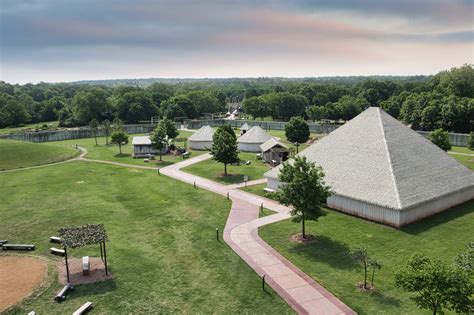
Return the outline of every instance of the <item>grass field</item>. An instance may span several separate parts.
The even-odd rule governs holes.
[[[267,185],[265,182],[264,184],[260,184],[244,187],[238,188],[240,189],[247,192],[263,197],[265,197],[264,189]]]
[[[452,263],[453,256],[464,250],[469,241],[474,241],[474,201],[398,230],[329,210],[318,222],[307,222],[306,232],[316,236],[316,241],[306,244],[295,244],[289,240],[291,235],[300,232],[300,225],[287,220],[262,227],[259,235],[279,252],[312,277],[360,314],[419,314],[430,313],[420,311],[409,298],[409,295],[396,288],[394,284],[394,272],[401,266],[415,253],[420,253]],[[366,245],[370,254],[383,263],[383,269],[375,274],[376,293],[361,293],[356,288],[356,284],[363,280],[363,269],[348,256],[348,249],[360,245]]]
[[[156,156],[157,161],[152,161],[145,163],[143,158],[134,159],[132,156],[133,150],[132,141],[133,137],[138,135],[129,135],[129,143],[122,147],[122,154],[119,154],[119,149],[117,145],[112,145],[106,146],[106,141],[105,137],[98,137],[98,144],[96,147],[94,138],[77,139],[53,142],[62,145],[74,146],[76,144],[87,149],[88,153],[86,157],[91,159],[104,160],[135,165],[154,166],[152,165],[166,166],[183,160],[181,156],[167,155],[163,155],[162,158],[163,162],[158,162],[160,156]],[[193,133],[186,131],[180,131],[178,138],[187,138]],[[188,150],[191,152],[191,157],[200,155],[206,153],[207,151]],[[182,142],[175,143],[180,146],[185,146]]]
[[[4,170],[35,166],[67,160],[79,154],[77,151],[71,147],[61,146],[56,144],[36,143],[18,141],[8,140],[0,140],[0,170]]]
[[[115,279],[99,283],[76,286],[65,302],[58,304],[52,299],[60,287],[51,269],[51,286],[41,291],[33,298],[27,300],[9,313],[16,314],[25,314],[34,309],[39,314],[69,314],[87,300],[95,303],[93,314],[212,313],[284,314],[293,312],[272,290],[262,291],[260,278],[222,241],[215,241],[215,227],[223,230],[230,207],[230,202],[219,196],[146,170],[139,170],[81,161],[51,167],[0,174],[1,216],[0,225],[1,237],[13,242],[37,244],[37,250],[32,254],[46,257],[50,260],[57,259],[48,253],[50,236],[55,235],[59,227],[80,225],[87,223],[104,223],[110,240],[107,246],[107,258]],[[99,255],[99,247],[87,247],[70,251],[71,256]]]
[[[468,147],[452,146],[451,150],[449,151],[460,153],[470,154],[474,154],[474,151],[469,149]]]
[[[271,168],[268,165],[256,159],[256,153],[249,153],[241,152],[239,156],[242,162],[240,166],[228,165],[227,169],[228,174],[233,174],[230,176],[223,176],[224,170],[224,164],[218,162],[214,160],[206,160],[184,168],[182,170],[192,174],[226,184],[231,184],[243,182],[245,175],[249,177],[249,181],[263,178],[263,174]],[[245,161],[251,161],[251,165],[245,165]]]
[[[4,134],[21,132],[26,130],[29,129],[36,129],[37,125],[41,129],[42,125],[47,125],[52,127],[54,128],[58,126],[59,122],[57,121],[52,121],[48,122],[40,122],[39,124],[33,123],[35,124],[28,124],[18,127],[14,127],[0,128],[0,134]]]
[[[474,170],[474,156],[470,156],[462,155],[453,154],[449,155],[451,156],[469,168],[469,169]],[[449,151],[453,152],[467,154],[472,154],[474,155],[474,151],[466,147],[459,147],[453,146],[451,150]]]

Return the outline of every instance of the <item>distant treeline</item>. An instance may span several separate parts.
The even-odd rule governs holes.
[[[410,125],[415,129],[430,130],[441,128],[449,131],[466,133],[473,130],[474,114],[474,70],[472,65],[466,65],[430,76],[396,77],[346,77],[290,79],[286,78],[224,79],[152,79],[89,81],[70,83],[51,84],[47,83],[16,85],[0,82],[0,127],[13,126],[35,122],[59,120],[61,126],[76,126],[88,124],[95,117],[98,121],[117,118],[127,123],[147,122],[154,116],[167,116],[172,119],[179,118],[198,118],[204,114],[227,111],[226,103],[242,102],[246,113],[256,118],[270,116],[276,120],[287,120],[293,116],[301,116],[313,120],[329,119],[334,120],[349,120],[369,106],[379,106],[395,117]]]

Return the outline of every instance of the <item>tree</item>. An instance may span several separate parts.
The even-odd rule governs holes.
[[[174,139],[179,135],[179,131],[178,131],[174,122],[169,119],[165,117],[165,118],[160,121],[161,125],[162,123],[164,127],[165,128],[168,139]]]
[[[285,135],[288,141],[292,142],[303,143],[307,142],[309,138],[310,134],[309,127],[308,125],[302,117],[292,117],[289,122],[285,126]]]
[[[250,115],[255,118],[262,118],[266,117],[269,113],[269,109],[267,104],[263,98],[256,96],[258,97],[253,97],[247,98],[244,100],[242,105],[245,112],[245,113]]]
[[[302,222],[302,237],[306,239],[305,228],[305,220],[316,220],[324,214],[321,208],[330,194],[330,188],[324,181],[324,172],[322,168],[309,161],[304,157],[297,156],[292,163],[288,162],[284,163],[279,175],[279,181],[283,183],[277,192],[277,199],[284,204],[292,207],[291,213],[294,222]]]
[[[104,132],[106,139],[106,146],[110,145],[109,144],[108,138],[109,138],[111,131],[111,124],[109,120],[107,119],[102,122],[102,126],[104,130]]]
[[[129,138],[128,134],[121,130],[116,130],[118,131],[114,131],[111,136],[111,143],[113,144],[117,144],[119,147],[120,156],[122,153],[121,146],[127,144],[129,140]]]
[[[434,314],[442,313],[443,307],[461,313],[469,313],[472,309],[472,301],[470,300],[473,292],[473,285],[467,273],[458,268],[447,265],[438,260],[433,260],[427,257],[417,254],[410,259],[404,267],[395,273],[395,282],[396,286],[408,292],[417,294],[411,298],[419,308],[430,310]]]
[[[153,103],[152,99],[148,93],[142,90],[133,91],[127,92],[122,95],[116,96],[115,101],[118,117],[120,120],[130,123],[137,123],[140,121],[148,121],[154,116],[158,115],[158,107]]]
[[[227,164],[238,162],[239,160],[237,147],[236,136],[231,126],[229,125],[223,125],[218,127],[216,131],[213,136],[213,144],[211,149],[211,153],[216,161],[224,164],[224,174],[227,175]]]
[[[366,291],[367,287],[367,274],[368,268],[370,265],[371,261],[366,247],[357,247],[349,252],[350,256],[358,263],[363,266],[364,270],[364,278],[363,287]]]
[[[468,273],[473,273],[474,271],[474,242],[470,242],[466,251],[461,253],[457,256],[455,258],[455,262],[456,266]]]
[[[468,138],[468,145],[469,149],[474,150],[474,132],[472,131],[471,131]]]
[[[97,140],[97,135],[99,127],[100,126],[98,121],[95,118],[91,120],[89,124],[91,130],[95,139],[95,143],[96,147],[98,145]]]
[[[369,263],[370,267],[372,268],[372,272],[371,283],[372,288],[374,288],[374,282],[375,270],[380,270],[382,268],[382,264],[378,261],[376,259],[372,258]]]
[[[98,87],[94,87],[86,91],[82,91],[77,93],[72,100],[72,111],[76,120],[78,124],[83,125],[87,124],[89,122],[94,118],[99,119],[107,107],[107,100],[106,95],[103,89]]]
[[[436,145],[442,149],[442,150],[447,151],[451,149],[451,145],[449,140],[449,136],[448,132],[443,130],[444,129],[437,129],[429,133],[429,139]]]
[[[151,138],[152,145],[154,149],[158,150],[159,154],[160,161],[162,161],[162,150],[166,147],[168,143],[168,139],[167,135],[166,126],[160,122],[158,125],[152,133],[150,138]]]
[[[113,120],[112,125],[113,132],[114,131],[123,131],[123,124],[122,120],[121,120],[117,117]]]

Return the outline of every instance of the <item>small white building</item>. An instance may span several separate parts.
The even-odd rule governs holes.
[[[326,175],[326,182],[332,187],[333,193],[327,200],[327,206],[350,214],[397,227],[402,226],[474,199],[474,173],[424,137],[404,125],[379,108],[371,107],[299,154],[322,167]],[[265,173],[267,180],[267,189],[276,190],[280,184],[277,179],[281,165]]]
[[[250,126],[246,123],[244,123],[240,128],[240,134],[241,136],[245,134],[250,128]]]
[[[271,138],[260,146],[262,158],[266,163],[270,163],[274,166],[280,164],[288,159],[289,153],[289,147],[284,144],[276,139],[275,138]]]
[[[239,150],[245,152],[261,152],[260,146],[267,141],[272,138],[272,137],[259,126],[255,126],[250,129],[243,135],[237,139],[238,147]]]
[[[212,127],[208,126],[203,126],[197,131],[188,138],[188,144],[190,149],[197,150],[202,150],[211,149],[213,142],[213,138],[214,130]]]
[[[159,151],[153,148],[151,140],[149,136],[134,136],[132,141],[133,149],[133,157],[136,158],[147,157],[150,155],[154,155],[159,154]],[[164,154],[168,151],[168,147],[166,147],[161,150],[162,155],[163,154]]]

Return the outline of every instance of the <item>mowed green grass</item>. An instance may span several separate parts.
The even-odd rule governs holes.
[[[451,150],[450,149],[451,152],[467,154],[472,154],[473,156],[469,156],[456,154],[450,154],[450,156],[456,159],[463,164],[469,168],[469,169],[474,170],[474,156],[474,151],[466,147],[459,147],[453,146]]]
[[[301,225],[288,220],[265,226],[260,229],[260,236],[279,252],[360,314],[428,314],[429,312],[420,311],[409,298],[409,294],[403,292],[394,286],[394,272],[405,263],[416,252],[451,263],[454,256],[465,249],[468,242],[474,240],[474,201],[398,230],[333,211],[327,210],[327,215],[314,222],[307,222],[306,232],[316,236],[316,240],[308,244],[296,244],[290,241],[290,236],[300,232]],[[356,288],[356,284],[363,280],[363,269],[352,260],[348,254],[349,249],[361,245],[367,246],[369,254],[383,264],[382,270],[376,272],[375,281],[376,291],[372,293],[361,293]]]
[[[34,297],[26,300],[9,313],[24,314],[34,309],[38,314],[69,314],[85,302],[90,301],[95,304],[93,313],[102,314],[202,313],[277,314],[293,313],[291,309],[272,290],[262,291],[260,278],[223,242],[215,240],[215,227],[223,231],[231,204],[225,198],[174,180],[151,171],[134,169],[83,161],[77,161],[52,167],[0,174],[1,217],[0,224],[1,238],[8,239],[12,243],[32,243],[38,247],[34,253],[50,260],[61,259],[49,254],[49,237],[57,234],[58,227],[76,226],[88,223],[103,223],[108,233],[107,256],[114,278],[100,283],[76,286],[65,302],[59,304],[53,301],[54,295],[61,287],[51,270],[51,286],[41,291]],[[71,255],[77,257],[85,255],[98,256],[100,251],[97,245],[69,251]]]
[[[63,161],[78,155],[78,151],[70,147],[63,146],[52,144],[26,142],[22,141],[6,140],[0,139],[0,171],[5,170],[35,166]]]
[[[93,138],[77,139],[54,142],[52,143],[57,143],[61,145],[75,146],[76,144],[88,150],[87,158],[99,160],[103,160],[122,163],[135,165],[152,166],[158,166],[163,167],[183,160],[181,156],[177,156],[170,154],[162,156],[162,162],[159,162],[159,156],[157,155],[155,161],[145,162],[143,158],[138,158],[134,159],[132,156],[133,151],[133,147],[132,143],[133,137],[139,135],[129,135],[129,144],[122,146],[122,154],[120,154],[118,146],[110,144],[107,146],[105,137],[98,137],[97,139],[98,145],[95,144],[95,139]],[[180,131],[178,138],[187,138],[193,133],[186,131]],[[188,150],[191,152],[191,157],[200,155],[206,153],[207,151]],[[177,142],[176,144],[182,147],[184,146],[184,142]]]
[[[227,169],[228,176],[224,176],[224,164],[218,162],[212,159],[203,161],[184,168],[182,170],[189,173],[216,181],[225,184],[230,184],[239,183],[244,181],[244,176],[248,176],[249,181],[263,178],[263,174],[271,168],[269,166],[256,158],[256,153],[248,153],[242,152],[238,154],[241,160],[241,164],[237,166],[228,164]],[[251,165],[245,165],[245,161],[251,161]]]
[[[50,121],[48,122],[41,122],[37,124],[36,123],[32,124],[26,124],[22,126],[18,127],[14,127],[0,128],[0,134],[16,133],[25,131],[29,130],[33,130],[37,127],[41,128],[44,125],[48,125],[48,127],[50,126],[54,128],[58,127],[59,122],[57,121]]]

